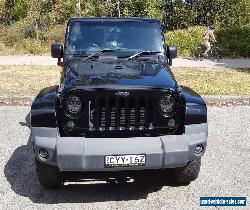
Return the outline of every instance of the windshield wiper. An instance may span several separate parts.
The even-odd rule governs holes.
[[[108,49],[103,49],[96,52],[90,55],[86,58],[84,59],[87,60],[97,57],[95,58],[97,58],[104,53],[109,52],[113,52],[121,50],[122,49],[116,48],[118,49],[110,49],[106,48]]]
[[[154,55],[162,52],[158,51],[140,51],[142,52],[138,52],[127,58],[124,60],[131,60],[135,58],[139,57],[143,55]]]

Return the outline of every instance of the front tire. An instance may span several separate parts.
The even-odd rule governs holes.
[[[61,187],[63,183],[63,178],[59,170],[56,166],[45,164],[36,159],[35,158],[36,170],[38,178],[38,179],[41,185],[47,188],[52,189],[56,189]]]
[[[201,158],[197,158],[199,159],[196,159],[187,164],[186,166],[174,169],[174,173],[176,182],[180,184],[190,183],[190,182],[195,180],[198,176],[200,170],[201,162]]]

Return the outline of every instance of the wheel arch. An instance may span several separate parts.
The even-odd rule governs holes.
[[[183,86],[181,86],[184,97],[186,102],[185,119],[185,125],[207,123],[207,108],[205,100],[197,93],[191,89],[187,87]]]
[[[56,110],[57,105],[57,101],[58,85],[54,86],[52,86],[42,89],[38,95],[36,97],[32,103],[31,108],[31,126],[34,127],[57,127]]]

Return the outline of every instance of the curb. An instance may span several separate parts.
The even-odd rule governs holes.
[[[250,95],[242,96],[224,96],[220,95],[222,96],[202,96],[205,100],[208,106],[240,106],[245,105],[249,106],[250,104]],[[15,94],[0,94],[0,105],[8,105],[12,106],[15,105],[26,106],[30,106],[32,102],[35,97],[34,95],[28,95],[22,96]]]
[[[233,106],[246,105],[250,105],[250,95],[245,95],[247,96],[202,96],[205,100],[208,106]]]
[[[28,95],[24,96],[22,96],[14,94],[0,94],[0,106],[3,105],[18,106],[16,105],[25,106],[30,106],[32,102],[35,97],[35,96]]]

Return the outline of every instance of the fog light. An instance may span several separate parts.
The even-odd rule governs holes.
[[[131,130],[135,130],[135,127],[134,126],[130,126],[129,129],[129,130],[133,131]]]
[[[75,125],[76,124],[72,121],[68,121],[67,124],[67,128],[70,130],[74,129]]]
[[[154,127],[152,123],[150,123],[149,130],[153,130],[154,128]]]
[[[203,150],[203,145],[202,144],[198,144],[197,146],[196,144],[195,150],[195,154],[200,154]]]
[[[139,126],[139,130],[144,130],[146,128],[143,126]]]
[[[175,128],[176,124],[174,119],[169,119],[168,124],[168,126],[170,129]]]
[[[47,159],[49,155],[48,151],[44,149],[40,149],[39,152],[39,156],[42,158]]]

